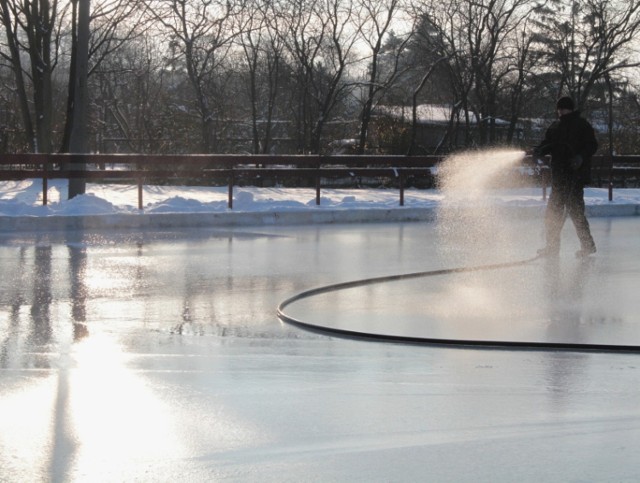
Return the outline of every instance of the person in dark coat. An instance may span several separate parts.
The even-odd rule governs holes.
[[[585,213],[584,186],[590,182],[591,158],[597,149],[598,145],[593,128],[589,122],[581,117],[570,97],[562,97],[557,102],[558,119],[549,126],[544,139],[533,151],[534,156],[539,157],[551,154],[551,190],[545,214],[546,246],[537,252],[542,256],[554,256],[559,253],[561,232],[566,216],[570,217],[576,229],[582,248],[576,252],[576,257],[584,257],[596,252],[596,248]]]

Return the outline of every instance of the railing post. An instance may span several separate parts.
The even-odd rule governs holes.
[[[137,178],[138,201],[138,208],[139,210],[143,210],[143,183],[142,176],[138,175]]]
[[[321,204],[321,199],[320,195],[321,189],[321,169],[322,161],[321,157],[318,157],[317,165],[316,170],[315,184],[316,194],[315,201],[317,207]]]
[[[614,161],[614,157],[612,154],[610,157],[609,175],[608,192],[608,201],[612,202],[613,198],[613,173]]]
[[[233,194],[234,174],[233,167],[231,167],[231,171],[229,176],[228,193],[228,207],[229,209],[233,209]]]
[[[48,164],[49,163],[45,162],[43,168],[44,173],[43,176],[42,182],[43,186],[43,206],[47,206],[48,202]]]
[[[400,206],[404,206],[404,174],[402,170],[399,170],[399,176],[400,196]]]
[[[613,201],[613,183],[610,181],[608,185],[608,201]]]

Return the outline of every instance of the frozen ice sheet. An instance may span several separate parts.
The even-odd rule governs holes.
[[[578,480],[637,481],[640,476],[634,457],[640,449],[640,363],[637,355],[546,351],[499,351],[422,347],[344,340],[303,331],[278,321],[274,308],[285,298],[311,287],[361,278],[445,268],[461,262],[488,263],[529,257],[541,243],[540,220],[522,221],[512,250],[470,254],[458,246],[438,247],[438,233],[428,224],[358,225],[133,233],[3,234],[0,244],[0,480],[19,481],[418,481],[559,481]],[[324,320],[323,314],[340,317],[351,307],[385,326],[403,323],[426,312],[437,328],[444,329],[442,318],[457,324],[456,331],[475,330],[454,314],[437,314],[433,307],[454,294],[457,284],[473,295],[461,312],[482,318],[470,300],[502,300],[513,330],[513,301],[526,305],[533,321],[550,321],[556,305],[567,311],[572,336],[586,327],[608,337],[629,329],[638,311],[633,302],[637,285],[640,224],[636,218],[594,219],[591,224],[600,251],[589,265],[580,294],[573,293],[572,276],[582,268],[572,257],[576,242],[567,229],[557,275],[550,278],[541,262],[515,270],[523,283],[500,284],[501,272],[478,274],[478,278],[428,279],[362,289],[301,311]],[[583,317],[605,302],[601,319]],[[410,292],[410,303],[397,303]],[[581,305],[580,319],[571,319]]]

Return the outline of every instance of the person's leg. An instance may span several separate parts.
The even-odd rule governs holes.
[[[584,189],[582,185],[572,186],[567,205],[567,211],[573,222],[581,245],[581,250],[575,254],[579,256],[586,256],[596,252],[596,246],[590,231],[590,226],[585,214]]]
[[[546,208],[545,217],[545,223],[546,245],[542,250],[538,250],[540,255],[557,255],[560,248],[561,231],[565,220],[565,206],[567,199],[568,191],[564,185],[553,185],[551,191]]]

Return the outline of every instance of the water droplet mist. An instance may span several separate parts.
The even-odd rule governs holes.
[[[437,227],[440,239],[441,251],[446,258],[467,264],[472,263],[480,263],[488,259],[493,259],[497,253],[502,261],[507,261],[513,252],[514,232],[513,218],[497,205],[491,195],[494,190],[514,185],[519,175],[517,168],[521,166],[525,153],[519,150],[499,149],[489,149],[462,152],[451,156],[445,159],[438,168],[438,186],[444,197],[437,214]]]
[[[534,220],[520,220],[514,207],[507,207],[498,201],[509,188],[521,186],[524,152],[505,149],[490,149],[465,152],[453,155],[444,160],[438,169],[438,182],[443,198],[437,213],[437,229],[440,253],[444,266],[468,267],[525,260],[534,254],[541,225]],[[430,312],[446,320],[458,320],[466,330],[482,322],[478,329],[486,330],[505,321],[520,320],[526,307],[522,303],[532,292],[536,283],[526,269],[520,268],[467,272],[440,280],[438,303],[429,307]],[[499,190],[501,197],[492,196]]]

